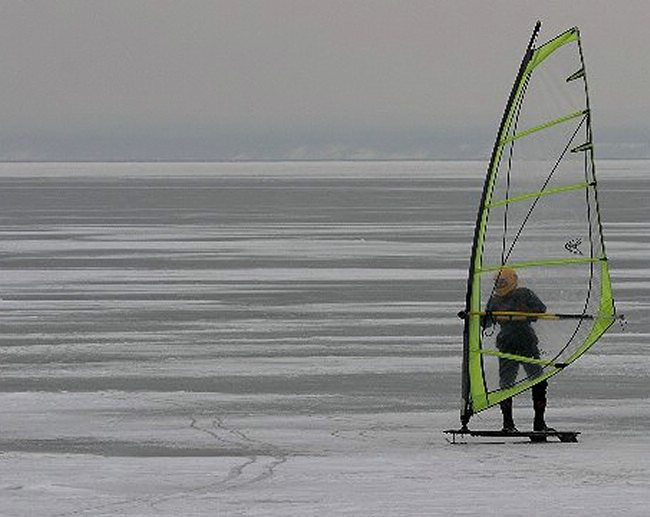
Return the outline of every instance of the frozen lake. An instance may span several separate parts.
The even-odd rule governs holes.
[[[649,308],[650,302],[650,162],[599,162],[600,198],[618,308],[630,321],[624,329],[617,325],[588,354],[550,382],[549,425],[582,431],[579,444],[480,443],[450,446],[440,431],[459,425],[461,323],[454,314],[463,307],[471,240],[485,164],[469,162],[347,162],[202,164],[0,164],[0,324],[0,512],[1,516],[320,515],[477,515],[492,516],[551,515],[647,515],[650,496]],[[515,417],[521,430],[530,427],[532,415],[528,394],[515,399]],[[500,411],[493,409],[473,418],[474,427],[500,427]]]

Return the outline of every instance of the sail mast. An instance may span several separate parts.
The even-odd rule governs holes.
[[[526,70],[533,55],[535,41],[541,27],[541,21],[537,21],[525,52],[507,102],[497,134],[490,160],[478,210],[469,269],[465,311],[458,315],[464,318],[463,343],[462,387],[461,425],[465,428],[473,414],[471,400],[469,373],[470,331],[470,314],[473,310],[474,282],[479,280],[475,276],[481,258],[480,249],[483,245],[485,234],[484,216],[486,201],[494,184],[494,179],[503,150],[501,143],[506,133],[524,82]],[[474,318],[480,318],[477,314]]]

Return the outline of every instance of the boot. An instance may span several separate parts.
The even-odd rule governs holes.
[[[502,431],[504,432],[511,433],[518,432],[513,419],[512,399],[510,398],[501,402],[500,406],[503,417],[503,426]]]
[[[547,402],[546,394],[548,385],[545,380],[532,388],[534,414],[533,431],[542,431],[548,432],[556,431],[552,428],[548,427],[545,421],[545,413]]]

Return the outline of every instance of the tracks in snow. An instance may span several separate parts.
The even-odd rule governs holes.
[[[206,483],[165,494],[157,495],[150,494],[108,502],[57,514],[55,517],[72,517],[82,515],[122,515],[134,507],[148,508],[152,514],[165,513],[165,505],[194,496],[208,495],[216,495],[232,490],[248,487],[272,478],[278,467],[287,462],[290,456],[275,445],[252,437],[244,431],[228,424],[225,417],[217,415],[205,418],[190,416],[189,429],[209,436],[214,440],[215,446],[224,450],[223,456],[210,456],[214,458],[240,456],[242,460],[230,468],[225,476],[221,475]]]

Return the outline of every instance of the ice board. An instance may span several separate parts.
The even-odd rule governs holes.
[[[576,431],[559,431],[555,430],[543,431],[524,431],[508,432],[500,430],[480,430],[459,429],[455,430],[447,430],[443,432],[452,435],[452,443],[456,443],[456,436],[487,437],[510,438],[529,438],[531,442],[546,442],[548,438],[556,438],[561,442],[569,442],[576,443],[580,432]]]

